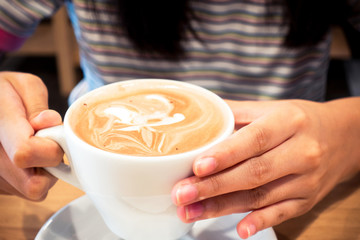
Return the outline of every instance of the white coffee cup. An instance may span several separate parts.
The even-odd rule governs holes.
[[[171,189],[177,181],[192,175],[192,164],[196,156],[228,137],[234,130],[234,117],[228,105],[219,97],[213,93],[200,87],[179,81],[150,79],[124,81],[112,84],[96,89],[77,100],[66,112],[63,125],[41,130],[35,135],[52,139],[62,147],[69,161],[69,166],[63,163],[56,167],[45,168],[53,175],[85,191],[111,231],[117,235],[127,240],[166,240],[177,239],[186,234],[191,228],[193,224],[186,224],[179,220],[176,213],[176,207],[171,200]],[[85,99],[93,99],[107,94],[108,90],[121,85],[140,84],[153,87],[160,83],[168,84],[179,89],[186,88],[205,95],[210,98],[213,103],[219,106],[221,110],[220,114],[224,117],[224,130],[216,139],[204,146],[187,152],[165,156],[132,156],[105,151],[97,148],[85,142],[75,134],[69,121],[70,116],[74,113]]]

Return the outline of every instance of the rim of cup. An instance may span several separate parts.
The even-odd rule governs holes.
[[[78,98],[68,109],[65,114],[64,123],[65,132],[79,144],[85,146],[89,151],[100,152],[104,157],[108,157],[110,158],[122,156],[124,160],[144,162],[165,161],[172,161],[177,159],[181,159],[187,155],[197,156],[198,155],[211,147],[224,140],[231,135],[234,129],[235,122],[233,114],[229,106],[225,102],[224,100],[214,93],[204,88],[187,82],[183,82],[175,80],[148,78],[143,79],[136,79],[126,80],[105,85],[91,91]],[[127,86],[139,83],[139,82],[148,83],[145,81],[152,81],[171,84],[196,90],[202,92],[215,100],[220,107],[227,119],[225,119],[225,126],[222,132],[212,141],[201,147],[193,149],[189,151],[175,154],[156,156],[142,156],[118,153],[110,152],[96,147],[86,142],[76,135],[69,123],[70,116],[75,109],[80,104],[86,99],[102,91],[106,88],[110,88],[116,85],[123,85]]]

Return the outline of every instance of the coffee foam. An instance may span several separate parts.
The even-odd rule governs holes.
[[[137,96],[138,100],[148,101],[152,101],[156,104],[159,104],[162,108],[151,113],[147,113],[146,109],[141,108],[133,109],[130,106],[122,105],[114,107],[107,107],[102,113],[110,117],[111,115],[117,118],[114,122],[118,122],[121,124],[129,125],[129,127],[125,127],[117,130],[122,131],[141,131],[142,128],[148,128],[166,125],[174,124],[181,121],[185,119],[184,115],[180,113],[176,113],[172,116],[170,116],[171,111],[173,110],[174,106],[166,97],[158,94],[151,94],[153,95]],[[98,114],[101,115],[101,113]]]
[[[169,88],[160,90],[152,89],[148,89],[136,90],[136,93],[128,93],[120,97],[108,96],[94,103],[85,101],[76,112],[72,118],[74,130],[79,137],[90,144],[98,148],[108,151],[118,153],[142,156],[158,156],[175,154],[184,152],[201,147],[210,142],[219,135],[224,125],[220,111],[210,100],[201,95],[194,97],[197,93],[182,89],[175,89]]]

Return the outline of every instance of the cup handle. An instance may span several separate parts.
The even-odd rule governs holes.
[[[76,175],[72,167],[72,161],[71,157],[65,138],[64,130],[64,126],[62,125],[58,125],[60,126],[56,126],[40,130],[35,134],[35,136],[52,139],[53,140],[59,144],[64,151],[70,164],[71,165],[68,165],[63,162],[61,162],[58,166],[54,167],[45,167],[44,169],[54,176],[80,189],[82,189],[81,184],[80,184]]]

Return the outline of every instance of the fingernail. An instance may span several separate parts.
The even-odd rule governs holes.
[[[248,225],[246,229],[247,229],[247,232],[248,238],[252,236],[256,233],[256,229],[255,225],[251,225],[253,224],[249,225]]]
[[[39,120],[44,116],[45,112],[45,110],[42,111],[35,116],[32,120],[34,121],[35,119],[35,121]]]
[[[194,171],[197,176],[202,176],[210,174],[216,169],[217,165],[217,164],[214,158],[210,157],[206,157],[208,158],[201,158],[199,159],[195,162]]]
[[[196,203],[186,206],[185,207],[185,214],[186,220],[191,220],[195,219],[199,217],[203,214],[204,210],[204,206],[200,203]]]
[[[196,187],[190,184],[186,184],[188,185],[179,186],[177,190],[176,191],[176,203],[179,204],[185,204],[192,201],[196,199],[198,195],[198,191]]]

